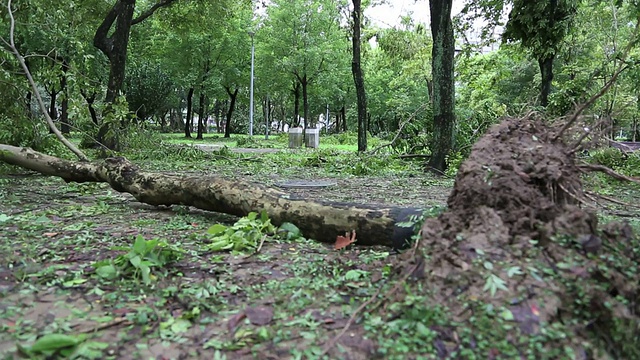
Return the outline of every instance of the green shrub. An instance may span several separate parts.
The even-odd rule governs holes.
[[[456,176],[459,168],[462,162],[467,158],[459,151],[448,154],[446,157],[447,168],[446,172],[445,172],[447,176],[454,177]]]
[[[254,137],[239,137],[236,142],[238,147],[247,148],[258,148],[262,147],[255,139]]]
[[[624,166],[627,156],[627,155],[620,150],[616,148],[609,147],[595,150],[590,153],[590,163],[597,164],[605,166],[615,170],[620,168]]]

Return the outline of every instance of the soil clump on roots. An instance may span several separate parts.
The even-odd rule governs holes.
[[[545,122],[532,117],[507,119],[493,127],[473,148],[470,156],[459,169],[454,188],[447,202],[448,210],[436,218],[428,219],[422,228],[413,269],[421,284],[431,290],[438,303],[444,306],[453,326],[432,327],[437,334],[433,344],[440,358],[469,358],[465,352],[484,359],[625,359],[640,358],[640,280],[638,264],[640,250],[628,223],[612,223],[600,226],[594,213],[585,210],[580,168],[563,139],[555,139],[555,130]]]

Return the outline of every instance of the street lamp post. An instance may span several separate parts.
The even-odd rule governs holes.
[[[254,94],[254,58],[255,52],[254,43],[254,39],[255,31],[249,31],[248,33],[251,38],[251,64],[250,87],[250,98],[249,121],[249,135],[253,137],[253,128]]]

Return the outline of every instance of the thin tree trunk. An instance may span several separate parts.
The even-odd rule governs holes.
[[[538,59],[538,62],[541,74],[540,97],[540,103],[542,107],[547,107],[548,103],[548,99],[551,92],[551,88],[553,79],[553,67],[554,55],[550,55],[546,57]]]
[[[221,106],[220,101],[219,99],[215,99],[213,112],[214,120],[216,124],[216,133],[220,133],[221,131],[221,123],[220,112]]]
[[[49,115],[53,121],[56,121],[58,117],[58,113],[56,107],[56,102],[58,91],[57,91],[53,89],[52,90],[49,95],[50,95]],[[51,134],[54,131],[50,130]]]
[[[69,66],[65,58],[62,61],[62,73],[60,81],[60,85],[62,94],[60,119],[61,127],[60,129],[62,134],[68,135],[70,132],[70,126],[68,114],[68,105],[69,93],[67,85],[67,74]]]
[[[225,89],[229,96],[230,100],[230,101],[227,113],[226,124],[225,129],[225,133],[224,137],[226,138],[230,138],[231,122],[233,112],[235,108],[236,99],[238,94],[238,88],[236,88],[232,93],[230,89],[231,88],[225,87]]]
[[[295,79],[294,89],[293,87],[294,103],[294,116],[292,124],[293,127],[296,127],[300,125],[300,120],[299,122],[300,116],[299,102],[300,100],[300,83],[296,80]]]
[[[199,114],[197,131],[197,135],[196,139],[201,140],[203,139],[204,128],[204,124],[206,115],[205,113],[206,105],[205,101],[206,97],[203,90],[201,89],[200,93],[199,102]]]
[[[368,127],[367,114],[366,95],[362,68],[361,65],[361,35],[362,17],[361,0],[353,0],[353,9],[352,13],[353,23],[353,29],[352,44],[353,48],[352,69],[352,73],[354,80],[357,98],[358,126],[358,151],[363,152],[367,150],[367,133]]]
[[[187,96],[187,111],[184,126],[185,137],[188,138],[192,138],[191,134],[191,130],[192,108],[192,101],[193,97],[194,89],[193,87],[190,87]]]
[[[82,90],[80,90],[80,93],[87,103],[87,105],[92,121],[95,125],[99,125],[99,121],[98,118],[97,113],[93,105],[97,96],[97,92],[94,92],[90,95]]]
[[[343,132],[347,132],[348,131],[346,117],[346,107],[343,105],[340,111],[341,112],[341,116],[343,128]]]
[[[451,16],[452,0],[429,1],[433,42],[432,51],[432,70],[434,87],[433,92],[433,114],[434,118],[432,154],[429,161],[428,167],[440,172],[446,170],[446,157],[453,147],[453,128],[455,119],[454,110],[454,97],[455,93],[454,84],[454,40]]]

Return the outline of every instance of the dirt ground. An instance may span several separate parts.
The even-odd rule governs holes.
[[[305,240],[292,243],[282,241],[266,242],[259,255],[213,253],[203,250],[203,234],[210,225],[219,222],[230,224],[238,219],[231,216],[182,207],[159,209],[137,202],[132,196],[115,192],[103,184],[65,184],[62,180],[31,174],[1,176],[0,214],[4,214],[0,236],[0,352],[4,358],[19,353],[17,346],[30,346],[38,337],[48,333],[85,334],[89,337],[74,349],[82,358],[155,359],[217,358],[250,359],[318,358],[323,345],[344,327],[356,307],[375,293],[379,287],[387,288],[393,285],[381,271],[397,257],[385,248],[357,248],[339,252],[328,246]],[[368,177],[335,180],[337,187],[285,189],[293,194],[316,199],[370,203],[391,203],[426,207],[445,204],[449,189],[447,182],[428,187],[422,186],[425,180],[415,177]],[[93,263],[125,253],[138,233],[147,239],[159,238],[180,246],[189,254],[169,268],[155,270],[158,280],[150,287],[132,279],[106,281],[96,276]],[[330,358],[369,358],[376,354],[376,340],[360,326],[352,326]],[[265,181],[247,174],[237,174],[246,180]],[[271,183],[288,180],[273,176],[266,180]]]

